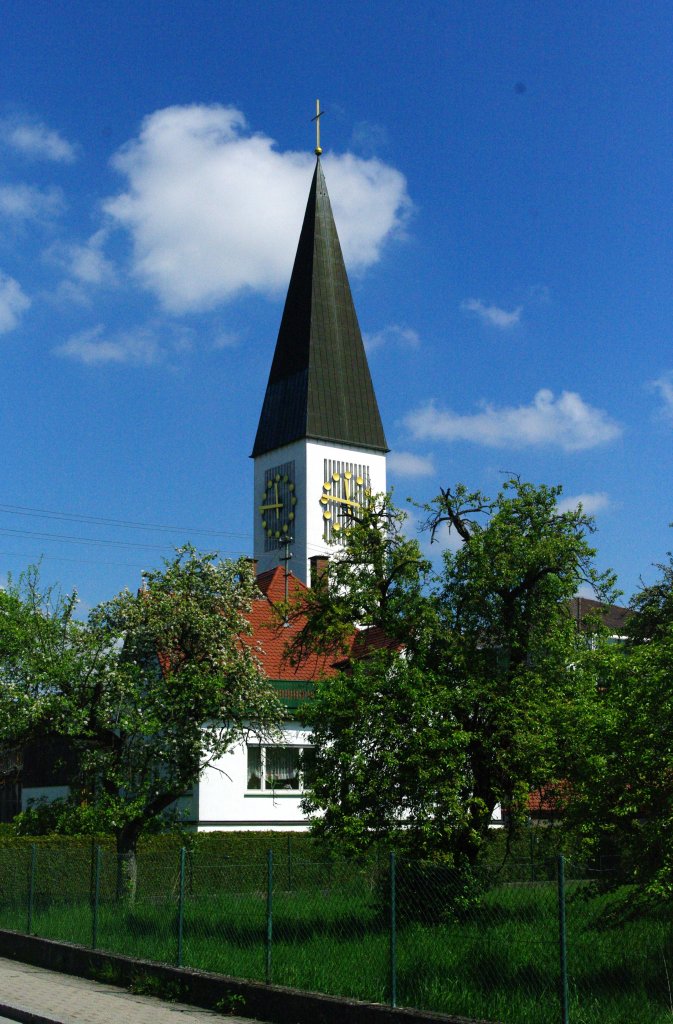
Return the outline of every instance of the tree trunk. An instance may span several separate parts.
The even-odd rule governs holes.
[[[461,829],[455,836],[453,848],[456,866],[463,870],[467,868],[471,871],[474,870],[478,862],[481,848],[481,843],[479,839],[475,837],[475,828]]]
[[[117,898],[131,903],[135,902],[137,887],[137,848],[138,834],[136,829],[123,828],[116,836],[117,868],[117,878],[116,882]]]

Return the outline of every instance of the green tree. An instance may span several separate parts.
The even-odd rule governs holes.
[[[406,538],[404,530],[407,514],[393,506],[388,495],[371,496],[366,507],[351,515],[346,548],[336,548],[325,572],[314,581],[312,587],[289,612],[303,622],[290,654],[297,659],[310,650],[328,654],[348,653],[352,646],[354,622],[361,628],[375,627],[384,633],[393,646],[396,641],[414,646],[421,641],[425,628],[434,615],[427,598],[427,587],[432,575],[430,561],[422,556],[417,540]]]
[[[142,831],[197,782],[203,771],[249,733],[271,738],[281,717],[281,708],[255,657],[246,614],[257,592],[251,564],[246,560],[222,561],[184,546],[160,570],[144,573],[144,586],[136,595],[126,591],[93,610],[85,624],[74,620],[75,599],[41,592],[34,572],[2,596],[0,623],[0,673],[2,677],[2,733],[5,742],[48,734],[66,737],[77,755],[78,771],[72,781],[72,802],[89,809],[99,828],[115,833],[123,888],[131,894],[135,889],[137,843]]]
[[[660,574],[653,584],[644,587],[631,598],[630,606],[634,614],[629,618],[627,631],[629,643],[635,645],[650,642],[667,636],[673,623],[673,556],[669,553],[667,563],[657,563],[656,567]]]
[[[460,487],[443,491],[426,509],[427,527],[436,539],[445,526],[458,537],[458,545],[444,551],[442,571],[433,579],[416,543],[403,539],[401,514],[377,498],[352,521],[346,553],[334,556],[320,587],[307,600],[308,622],[299,639],[303,649],[331,642],[348,649],[349,661],[342,674],[321,683],[309,717],[318,748],[317,777],[306,807],[316,813],[315,829],[356,846],[384,837],[421,853],[447,853],[457,865],[474,865],[497,803],[507,807],[512,830],[526,818],[530,790],[562,778],[564,746],[569,709],[585,706],[587,680],[580,663],[588,642],[570,614],[569,602],[582,583],[590,583],[603,601],[611,600],[613,575],[596,573],[589,538],[594,522],[580,510],[558,511],[561,488],[536,487],[513,478],[493,500]],[[352,622],[364,627],[353,636]]]
[[[571,747],[568,768],[569,784],[565,811],[570,831],[589,855],[611,854],[614,866],[619,868],[613,882],[635,882],[642,892],[657,899],[673,897],[673,564],[659,564],[659,579],[637,592],[629,603],[635,614],[627,621],[625,641],[591,654],[586,660],[595,680],[592,714],[586,717],[588,732],[582,741]]]
[[[593,564],[595,551],[587,539],[594,530],[594,520],[580,508],[559,511],[560,487],[535,486],[512,477],[494,500],[460,487],[443,491],[427,510],[427,527],[435,534],[445,523],[462,541],[456,551],[446,550],[437,599],[445,645],[438,648],[440,672],[456,687],[456,716],[470,736],[468,777],[471,805],[471,830],[465,837],[464,851],[469,860],[475,856],[473,836],[483,837],[496,804],[506,807],[512,830],[527,819],[529,792],[542,789],[552,793],[557,782],[563,785],[569,729],[577,736],[582,716],[591,706],[594,682],[583,668],[590,635],[595,645],[605,634],[597,620],[584,622],[580,630],[570,611],[570,601],[582,585],[590,585],[598,599],[607,605],[616,599],[615,578],[611,572],[598,573]]]

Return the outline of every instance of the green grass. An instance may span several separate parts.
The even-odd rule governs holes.
[[[441,893],[400,891],[397,943],[398,947],[398,1004],[518,1024],[553,1024],[560,1019],[558,993],[558,915],[554,882],[501,884],[491,889],[481,902],[453,920],[441,913]],[[389,936],[387,912],[379,897],[385,887],[371,872],[341,865],[295,864],[293,888],[279,871],[274,894],[272,981],[304,989],[382,1002],[389,998]],[[570,882],[567,907],[571,1024],[673,1024],[667,973],[673,977],[673,931],[665,914],[619,914],[619,897],[594,895],[585,883]],[[184,922],[183,964],[254,980],[265,980],[266,882],[263,864],[240,866],[227,861],[215,877],[212,867],[202,877],[196,864],[187,879]],[[102,879],[97,938],[99,948],[167,963],[176,963],[178,887],[177,874],[162,869],[161,885],[146,862],[139,874],[138,896],[133,906],[115,900],[112,867]],[[33,931],[42,936],[91,944],[92,912],[88,898],[69,898],[63,885],[50,891],[37,884],[34,891]],[[0,926],[25,930],[27,926],[27,890],[23,871],[0,889]]]

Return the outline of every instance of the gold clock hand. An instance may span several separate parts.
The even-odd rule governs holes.
[[[272,502],[259,506],[259,512],[270,511],[275,511],[275,518],[278,519],[281,511],[284,507],[284,502],[281,501],[279,495],[278,482],[274,481],[273,485],[274,489],[275,502]]]
[[[324,504],[332,503],[336,503],[348,506],[357,508],[361,507],[359,502],[353,500],[349,500],[344,498],[340,498],[333,496],[329,496],[326,501],[322,502]]]

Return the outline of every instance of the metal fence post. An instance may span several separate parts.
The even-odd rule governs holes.
[[[396,940],[397,936],[396,931],[396,856],[394,851],[391,851],[390,856],[390,1004],[394,1009],[397,1005],[397,945]]]
[[[177,967],[183,967],[183,937],[184,915],[185,880],[186,850],[183,846],[180,851],[179,899],[178,910],[177,960]]]
[[[35,890],[37,859],[37,849],[36,844],[31,844],[31,854],[29,880],[27,934],[33,934],[34,903],[35,897]]]
[[[95,848],[94,869],[93,903],[92,914],[92,948],[96,950],[98,942],[99,910],[100,883],[101,865],[101,847],[97,844]]]
[[[273,931],[273,851],[269,848],[267,858],[267,908],[266,931],[266,950],[265,979],[267,984],[270,984],[272,979],[272,953]]]
[[[534,851],[534,845],[533,826],[529,818],[529,845],[530,859],[531,881],[534,882],[536,881]]]
[[[559,853],[557,861],[558,887],[559,942],[560,970],[560,990],[561,1024],[569,1024],[568,991],[567,946],[566,921],[565,880],[565,857]]]

